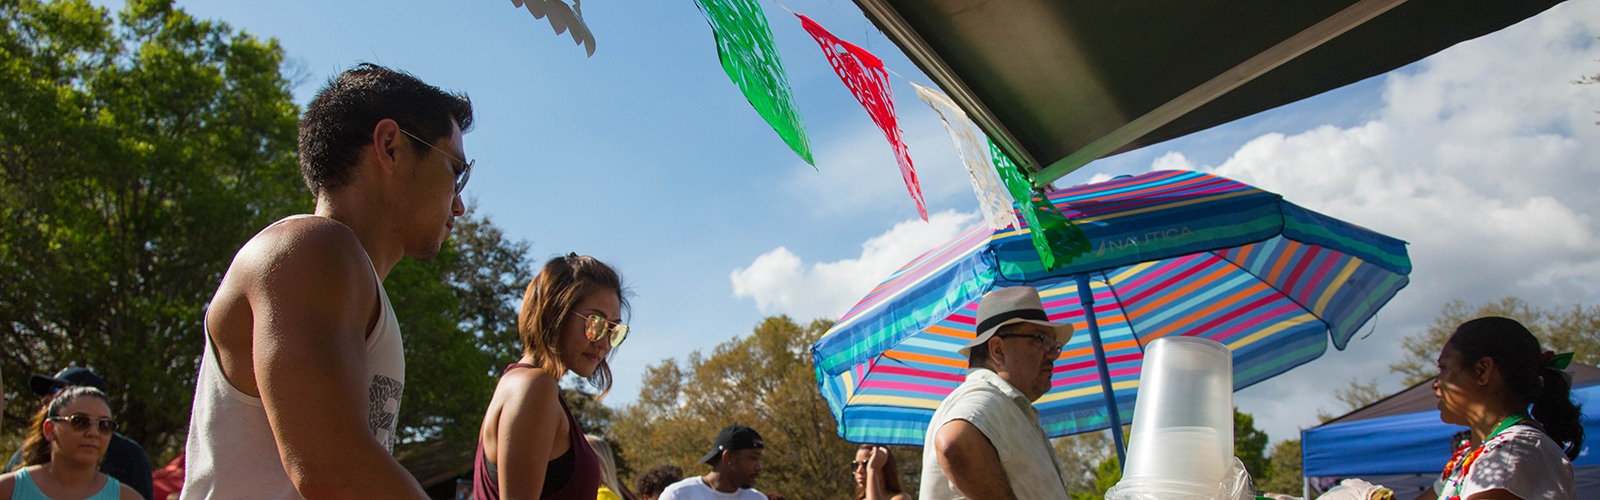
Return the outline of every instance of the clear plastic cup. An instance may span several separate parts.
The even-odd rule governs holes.
[[[1168,337],[1153,341],[1146,347],[1123,478],[1115,488],[1123,498],[1140,498],[1159,492],[1158,496],[1179,496],[1197,498],[1214,498],[1222,495],[1233,457],[1232,354],[1226,347],[1215,341],[1193,337]]]

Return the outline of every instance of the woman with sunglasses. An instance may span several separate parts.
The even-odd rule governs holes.
[[[1445,344],[1438,359],[1439,374],[1433,385],[1442,419],[1446,423],[1470,427],[1469,438],[1458,447],[1432,490],[1424,492],[1418,499],[1477,500],[1574,500],[1576,496],[1572,463],[1583,448],[1585,437],[1580,421],[1581,411],[1570,399],[1571,380],[1562,372],[1571,354],[1558,355],[1542,350],[1537,339],[1519,322],[1503,317],[1484,317],[1461,324]]]
[[[912,500],[911,496],[902,489],[897,464],[891,452],[887,447],[875,445],[861,445],[857,450],[852,468],[856,484],[855,500]]]
[[[518,324],[524,348],[522,359],[506,368],[496,388],[482,424],[474,474],[474,497],[479,500],[544,499],[595,500],[602,478],[601,466],[561,394],[558,383],[568,371],[588,380],[604,397],[612,382],[607,357],[625,338],[629,328],[619,320],[627,305],[620,276],[607,265],[591,257],[571,254],[548,261],[526,289]]]
[[[112,417],[107,397],[94,387],[76,386],[61,391],[34,417],[24,444],[24,463],[13,472],[0,476],[0,500],[142,500],[141,496],[133,489],[98,471],[98,465],[118,424]]]

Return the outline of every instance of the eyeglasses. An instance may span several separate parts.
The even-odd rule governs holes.
[[[609,344],[613,347],[619,346],[627,336],[630,328],[624,324],[611,322],[599,315],[582,315],[575,312],[571,313],[585,319],[586,323],[585,336],[590,341],[596,341],[609,334]]]
[[[1059,353],[1064,344],[1060,343],[1052,336],[1048,336],[1040,334],[1004,334],[1002,335],[995,335],[1000,338],[1010,338],[1014,337],[1031,338],[1039,340],[1046,347],[1046,351]]]
[[[858,470],[865,466],[870,462],[867,461],[851,461],[851,471]]]
[[[72,429],[78,432],[85,432],[93,425],[97,423],[99,431],[102,433],[109,434],[114,432],[118,429],[118,424],[115,420],[108,417],[104,417],[97,419],[91,418],[86,414],[80,413],[76,413],[68,416],[59,416],[49,417],[48,420],[57,422],[66,420]]]
[[[459,195],[462,191],[468,180],[475,160],[469,161],[463,159],[450,152],[438,147],[403,129],[399,130],[411,138],[428,146],[459,162],[465,166],[458,172],[453,172],[456,178],[454,186],[454,193]]]

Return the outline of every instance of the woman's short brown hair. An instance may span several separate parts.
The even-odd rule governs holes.
[[[617,294],[625,316],[629,306],[620,275],[609,266],[593,257],[570,254],[549,260],[532,280],[525,293],[519,317],[519,331],[525,354],[531,357],[534,364],[553,374],[565,372],[567,368],[561,361],[560,325],[573,311],[577,304],[590,294],[601,291],[609,291]],[[608,360],[602,359],[596,370],[587,380],[604,395],[609,391],[612,381]],[[623,318],[612,318],[619,321]]]

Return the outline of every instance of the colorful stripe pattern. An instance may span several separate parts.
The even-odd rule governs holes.
[[[1222,342],[1234,351],[1235,389],[1251,385],[1322,356],[1330,338],[1339,350],[1407,281],[1410,266],[1403,242],[1295,206],[1273,194],[1224,178],[1190,171],[1165,171],[1054,191],[1050,200],[1089,234],[1095,250],[1053,273],[1040,266],[1026,227],[996,232],[981,224],[904,266],[850,310],[813,348],[820,388],[839,423],[839,435],[853,442],[921,445],[928,420],[943,398],[965,379],[966,361],[955,352],[973,338],[977,303],[990,289],[1021,284],[1040,288],[1050,320],[1073,322],[1078,331],[1056,363],[1052,390],[1036,402],[1044,429],[1053,437],[1108,428],[1109,422],[1074,275],[1088,272],[1115,397],[1123,422],[1131,422],[1144,345],[1162,336],[1201,336]]]

